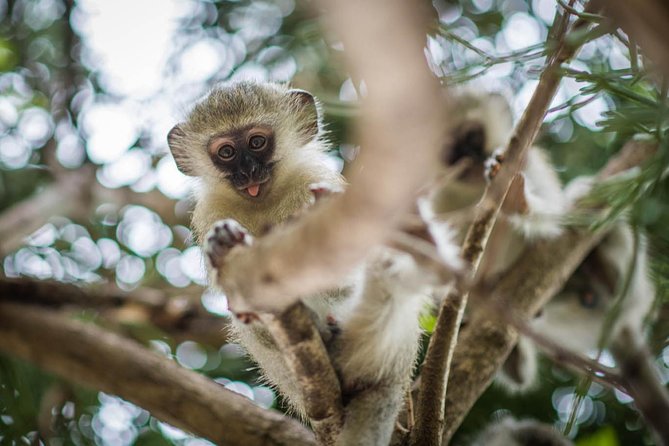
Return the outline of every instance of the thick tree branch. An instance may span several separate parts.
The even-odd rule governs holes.
[[[120,396],[148,410],[157,417],[175,426],[207,438],[219,445],[315,445],[312,434],[297,422],[271,410],[264,410],[245,398],[228,390],[199,374],[182,368],[172,361],[148,350],[133,342],[90,325],[75,321],[49,310],[6,302],[0,302],[0,350],[31,362],[69,380]]]
[[[185,340],[193,340],[217,347],[227,342],[229,326],[227,319],[216,316],[206,311],[198,300],[180,295],[170,295],[162,291],[144,288],[128,293],[119,290],[91,286],[85,289],[71,284],[52,281],[42,281],[27,279],[0,279],[0,301],[5,300],[25,304],[31,304],[54,308],[69,308],[80,309],[93,308],[99,311],[103,318],[115,323],[126,324],[150,324],[167,333],[178,341]]]
[[[75,218],[83,216],[82,209],[89,201],[86,196],[90,190],[89,186],[94,179],[93,169],[81,169],[77,172],[66,176],[29,198],[14,205],[0,214],[0,256],[4,256],[21,246],[25,238],[43,225],[54,215],[61,215],[70,216]]]
[[[426,27],[413,4],[398,0],[358,2],[354,0],[337,0],[320,4],[328,10],[329,23],[344,45],[352,71],[367,84],[368,92],[362,103],[362,115],[357,127],[360,142],[363,150],[350,177],[350,186],[344,194],[335,197],[294,224],[270,234],[248,249],[232,251],[221,276],[222,284],[235,309],[274,311],[287,307],[299,297],[335,284],[346,273],[363,260],[372,247],[384,241],[402,213],[408,209],[432,168],[438,164],[438,153],[444,142],[444,101],[434,99],[444,97],[437,81],[429,72],[423,51]]]
[[[505,161],[497,175],[486,189],[483,198],[476,207],[474,220],[469,229],[463,244],[462,255],[473,276],[477,269],[495,221],[514,178],[522,168],[528,149],[534,141],[561,80],[560,66],[574,55],[579,46],[568,45],[566,37],[567,33],[577,31],[587,26],[587,22],[578,19],[571,27],[564,26],[562,35],[557,36],[557,47],[551,55],[530,101],[505,148]],[[412,433],[412,445],[440,444],[444,427],[444,403],[452,358],[457,341],[458,333],[468,298],[467,285],[464,281],[458,281],[453,291],[449,293],[440,309],[436,325],[431,338],[421,374],[421,386],[416,407],[417,419],[416,427]]]
[[[310,420],[319,444],[328,445],[334,444],[344,422],[344,415],[340,385],[320,335],[316,329],[310,317],[309,310],[299,301],[277,316],[271,315],[263,315],[263,321],[270,330],[281,351],[283,351],[288,367],[296,377],[301,390],[306,413]]]
[[[563,285],[603,235],[602,231],[596,232],[569,230],[556,239],[538,241],[526,250],[520,259],[495,286],[491,296],[478,297],[482,299],[500,298],[504,306],[516,317],[526,321],[534,316],[543,306]],[[448,442],[473,404],[488,386],[508,355],[517,339],[517,334],[506,322],[505,318],[493,317],[483,311],[473,313],[471,321],[463,331],[454,353],[453,362],[448,384],[449,391],[446,397],[444,421],[444,442]],[[655,143],[632,141],[626,145],[620,153],[608,163],[598,176],[598,180],[603,180],[650,158],[657,148]]]

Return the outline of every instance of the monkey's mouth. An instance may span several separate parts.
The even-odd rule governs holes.
[[[250,183],[238,188],[238,191],[245,196],[252,197],[250,198],[255,198],[259,197],[264,190],[268,187],[269,177],[262,181],[258,182]]]

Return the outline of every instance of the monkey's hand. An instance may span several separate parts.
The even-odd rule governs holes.
[[[243,226],[235,220],[231,219],[227,219],[216,222],[207,235],[206,239],[205,250],[210,265],[212,269],[219,269],[222,265],[222,259],[229,253],[231,249],[238,245],[244,245],[248,246],[252,244],[253,238]]]
[[[505,158],[504,148],[497,148],[492,154],[484,163],[484,175],[487,182],[490,182],[498,173]]]
[[[314,202],[316,202],[323,198],[336,194],[343,193],[344,189],[340,185],[336,185],[331,183],[323,182],[313,183],[309,185],[309,189],[313,195]]]

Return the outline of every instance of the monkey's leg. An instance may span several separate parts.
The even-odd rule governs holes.
[[[410,255],[388,250],[368,266],[362,288],[344,311],[340,318],[341,333],[336,337],[332,348],[335,365],[340,373],[345,400],[346,422],[338,444],[345,445],[388,445],[391,435],[415,361],[420,333],[419,314],[424,306],[428,294],[415,292],[425,287],[425,279]]]

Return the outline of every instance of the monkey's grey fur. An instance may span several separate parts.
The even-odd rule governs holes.
[[[251,241],[229,219],[235,220],[253,236],[259,236],[265,228],[280,224],[313,203],[312,185],[336,191],[345,187],[344,179],[330,167],[316,102],[308,93],[273,84],[243,82],[218,86],[191,111],[184,123],[177,124],[168,137],[170,148],[181,171],[200,178],[200,185],[192,223],[195,234],[205,250],[216,249],[233,239],[246,242]],[[411,256],[384,248],[380,248],[369,255],[369,260],[338,288],[304,299],[305,303],[313,312],[317,326],[327,326],[327,321],[336,321],[337,331],[328,343],[330,355],[341,382],[345,406],[345,426],[337,442],[341,445],[387,445],[414,366],[420,333],[419,313],[423,310],[432,279],[418,268]],[[207,148],[213,138],[229,134],[237,129],[256,125],[272,129],[274,136],[271,178],[258,197],[250,197],[232,186],[214,162],[216,154]],[[287,367],[270,334],[258,323],[245,324],[235,321],[234,326],[240,342],[259,365],[266,379],[275,386],[297,412],[303,415],[300,389]],[[223,241],[219,235],[226,233],[222,225],[238,234]],[[212,244],[208,244],[206,235],[214,226],[220,230],[210,234]]]

